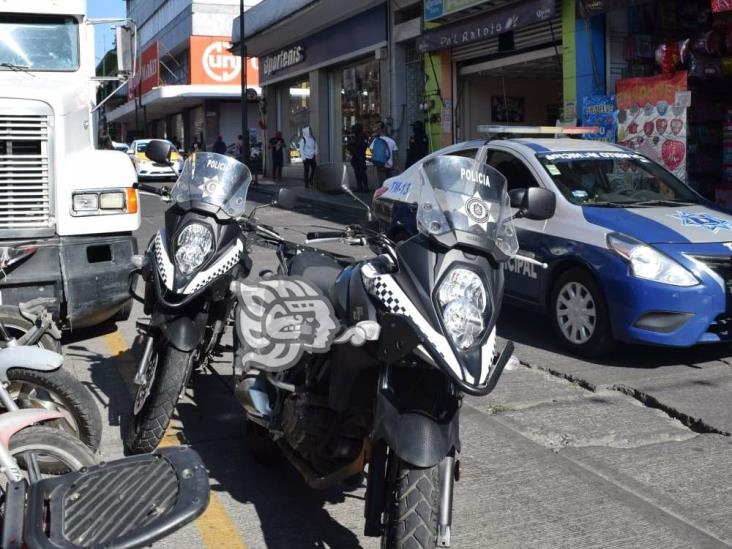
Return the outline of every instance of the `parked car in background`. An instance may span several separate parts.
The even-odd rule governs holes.
[[[515,220],[521,255],[546,264],[545,269],[516,257],[506,264],[506,302],[546,313],[560,342],[573,353],[586,356],[603,355],[618,341],[682,347],[731,340],[732,306],[732,218],[652,160],[622,147],[599,141],[564,139],[509,139],[465,142],[435,152],[396,177],[387,180],[374,196],[374,207],[388,234],[399,241],[416,234],[415,213],[421,163],[436,155],[453,155],[483,158],[506,177],[513,208],[520,207],[522,197],[531,186],[552,190],[557,196],[556,214],[548,221]]]
[[[134,165],[139,181],[146,180],[164,180],[174,179],[179,176],[183,166],[184,160],[176,148],[168,141],[171,145],[173,151],[171,155],[172,166],[153,162],[146,157],[145,152],[151,139],[134,140],[130,145],[128,152]],[[175,170],[175,175],[171,170]]]
[[[112,145],[114,150],[121,152],[126,153],[129,151],[129,146],[125,143],[123,143],[112,141]]]

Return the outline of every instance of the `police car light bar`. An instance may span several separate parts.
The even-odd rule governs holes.
[[[498,134],[512,134],[543,135],[572,135],[593,134],[600,133],[600,128],[596,127],[572,127],[550,126],[523,126],[479,125],[477,129],[479,133]]]

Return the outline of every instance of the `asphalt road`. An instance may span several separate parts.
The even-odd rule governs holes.
[[[461,426],[463,479],[456,485],[453,546],[465,548],[590,547],[666,548],[728,547],[732,542],[732,484],[728,479],[732,464],[732,405],[732,364],[728,347],[675,351],[636,347],[620,349],[603,363],[589,363],[569,357],[555,347],[546,322],[522,311],[506,310],[499,321],[499,335],[517,341],[516,360],[510,365],[492,396],[466,399]],[[243,434],[244,414],[231,393],[231,359],[225,352],[213,365],[222,376],[196,375],[163,444],[191,444],[202,456],[209,470],[212,499],[207,512],[197,521],[156,546],[177,549],[181,547],[320,548],[379,547],[379,541],[362,536],[363,489],[312,492],[289,465],[266,467],[252,461]],[[114,327],[76,334],[64,343],[67,362],[97,397],[105,422],[101,455],[108,460],[122,455],[121,434],[131,409],[131,380],[139,351],[135,322],[143,314],[137,305],[130,320]],[[326,208],[306,203],[295,212],[264,208],[258,215],[263,222],[285,229],[291,238],[303,238],[306,231],[357,221],[353,210]],[[138,235],[141,249],[160,225],[164,206],[151,197],[142,197],[143,223]],[[253,248],[255,272],[274,266],[273,250]],[[266,196],[253,191],[249,199],[266,202]],[[363,250],[348,248],[352,255],[367,255]]]

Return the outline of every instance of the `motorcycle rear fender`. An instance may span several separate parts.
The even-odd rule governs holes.
[[[8,370],[15,368],[22,368],[31,369],[37,371],[52,371],[58,369],[63,363],[63,356],[55,352],[38,347],[28,346],[13,346],[0,350],[0,382],[5,383],[9,382],[7,375]]]
[[[64,418],[62,414],[56,411],[30,408],[31,409],[22,409],[4,413],[0,417],[0,443],[7,447],[12,436],[24,429],[35,424],[47,421]]]
[[[374,440],[383,440],[396,454],[400,459],[415,466],[425,468],[437,465],[454,449],[460,451],[459,432],[459,407],[455,406],[439,421],[416,409],[400,412],[396,395],[386,390],[380,390],[377,396],[373,436]]]
[[[154,315],[152,324],[159,328],[165,338],[172,346],[182,352],[190,352],[197,348],[202,340],[207,323],[209,314],[205,311],[188,309],[180,314],[172,315],[157,312]]]

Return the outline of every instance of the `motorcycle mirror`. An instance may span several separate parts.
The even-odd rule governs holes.
[[[335,194],[350,193],[350,187],[348,186],[347,167],[345,163],[326,163],[317,166],[314,175],[315,187],[317,191],[326,194]]]
[[[166,141],[162,140],[151,140],[146,147],[145,154],[148,159],[154,162],[162,164],[169,164],[169,159],[174,149],[172,145]]]
[[[294,190],[285,188],[281,188],[278,193],[275,203],[275,205],[281,208],[286,209],[291,209],[295,206],[297,199],[297,195]]]

